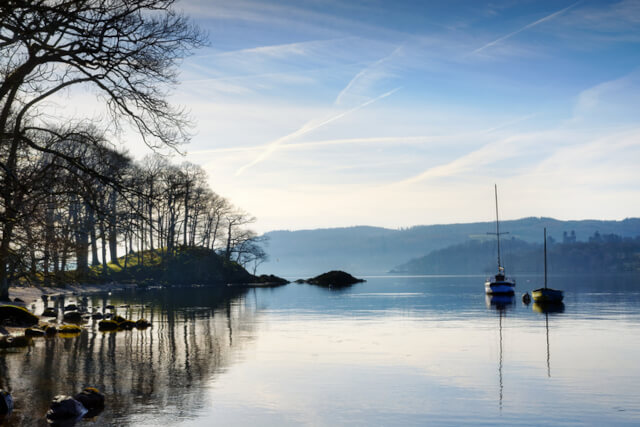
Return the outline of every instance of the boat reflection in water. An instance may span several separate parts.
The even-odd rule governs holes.
[[[549,314],[558,313],[563,313],[565,308],[564,304],[561,302],[534,302],[532,309],[534,311],[545,315],[546,346],[547,354],[547,376],[551,378],[550,359],[550,350],[549,327]]]
[[[532,308],[535,312],[544,314],[555,313],[562,313],[565,311],[565,307],[564,303],[560,302],[534,302]]]
[[[499,322],[499,354],[498,371],[499,393],[499,405],[500,411],[502,410],[503,394],[504,390],[503,381],[503,337],[502,320],[506,315],[507,310],[514,307],[515,297],[512,295],[499,294],[499,295],[485,295],[485,301],[488,308],[494,309],[498,312]]]
[[[492,294],[494,295],[487,294],[485,297],[485,301],[487,308],[491,308],[495,309],[499,311],[503,310],[507,310],[514,307],[515,297],[512,293],[511,295],[505,294]]]

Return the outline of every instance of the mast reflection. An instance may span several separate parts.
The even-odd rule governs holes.
[[[503,381],[503,339],[502,320],[506,315],[506,311],[514,307],[515,297],[512,295],[486,295],[485,300],[487,307],[491,309],[495,309],[498,313],[499,323],[499,358],[498,369],[499,391],[499,408],[502,412],[504,390]]]
[[[546,361],[547,365],[547,375],[550,379],[551,376],[550,359],[550,350],[549,327],[549,313],[560,313],[564,312],[565,307],[562,302],[534,302],[532,309],[536,312],[545,314],[546,347],[547,355]]]

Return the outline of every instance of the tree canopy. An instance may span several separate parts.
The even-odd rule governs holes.
[[[137,163],[109,142],[109,136],[129,125],[150,148],[175,147],[189,140],[191,123],[184,110],[168,101],[170,90],[176,84],[179,62],[206,41],[204,34],[174,7],[175,0],[4,0],[0,5],[0,298],[7,299],[9,282],[22,279],[48,281],[71,267],[85,272],[91,264],[106,263],[107,253],[117,262],[119,246],[127,251],[162,248],[170,255],[178,245],[201,245],[224,253],[227,260],[233,259],[247,263],[265,254],[255,250],[255,234],[240,228],[252,222],[252,218],[212,191],[201,168],[191,164],[174,165],[158,155]],[[97,121],[93,117],[55,118],[49,101],[72,88],[93,93],[108,113],[108,118]]]

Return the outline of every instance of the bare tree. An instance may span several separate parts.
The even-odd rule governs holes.
[[[61,141],[74,131],[60,132],[45,121],[43,102],[67,88],[78,86],[90,86],[99,93],[117,126],[129,123],[136,129],[144,142],[151,147],[175,146],[189,139],[188,122],[183,112],[167,103],[168,88],[176,83],[176,68],[179,60],[204,41],[203,35],[173,8],[174,0],[6,0],[0,3],[0,146],[0,197],[1,201],[0,222],[2,234],[0,242],[0,299],[8,298],[8,268],[15,229],[30,194],[19,180],[19,155],[25,148],[48,153],[109,183],[114,184],[94,169],[64,152],[40,143],[44,139],[36,136],[45,133]]]

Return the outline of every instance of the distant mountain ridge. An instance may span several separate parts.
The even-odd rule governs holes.
[[[495,221],[454,224],[423,225],[402,229],[391,229],[367,226],[291,231],[273,231],[264,234],[269,240],[266,249],[270,260],[261,265],[259,271],[268,271],[278,275],[308,277],[331,270],[343,270],[355,275],[382,274],[414,258],[425,256],[432,251],[463,243],[471,239],[484,240],[493,238],[486,233],[495,232]],[[635,237],[640,235],[640,218],[630,218],[619,221],[581,220],[563,221],[550,218],[530,217],[516,220],[501,221],[501,231],[509,232],[508,237],[535,243],[540,243],[543,227],[547,228],[549,237],[562,242],[564,232],[574,231],[577,241],[585,241],[597,231],[602,234],[614,234],[624,237]]]

